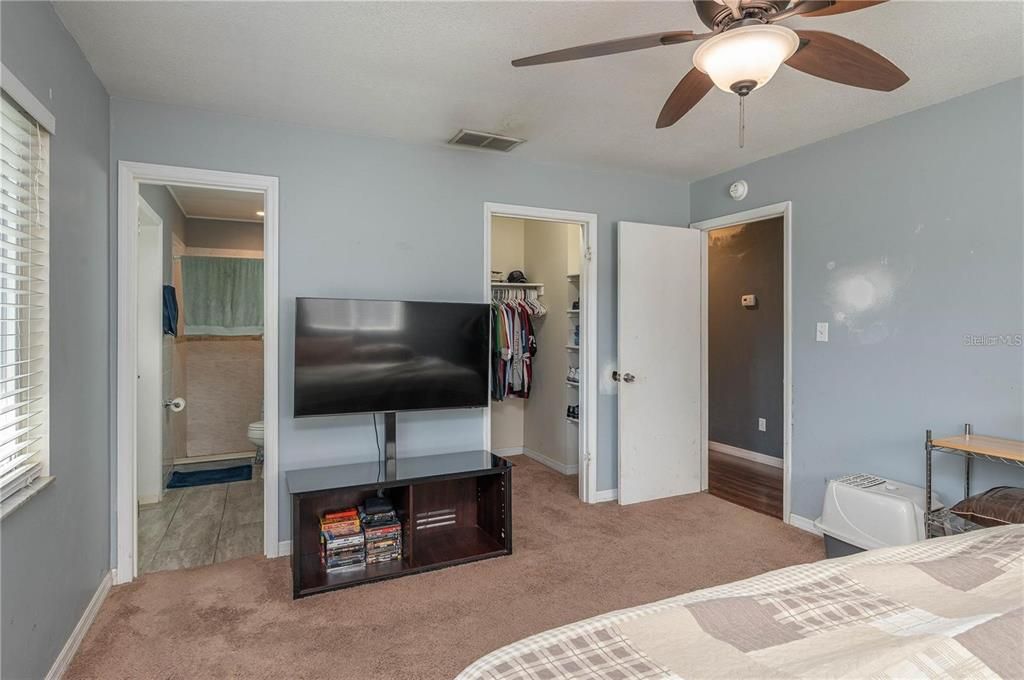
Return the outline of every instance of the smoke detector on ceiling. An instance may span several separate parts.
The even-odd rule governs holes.
[[[525,139],[518,138],[492,133],[462,129],[449,140],[448,144],[488,150],[507,152],[525,142]]]

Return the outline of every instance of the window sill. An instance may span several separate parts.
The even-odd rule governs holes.
[[[4,519],[26,503],[30,499],[37,494],[54,481],[54,476],[44,476],[36,479],[30,484],[17,492],[5,500],[0,505],[0,520]]]

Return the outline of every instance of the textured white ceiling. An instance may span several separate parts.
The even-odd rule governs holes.
[[[872,47],[898,64],[910,77],[910,83],[894,93],[878,93],[830,83],[784,67],[773,81],[747,99],[747,147],[737,148],[737,98],[715,90],[675,127],[658,131],[653,126],[665,98],[692,64],[693,43],[576,62],[516,69],[508,64],[512,58],[577,44],[649,32],[702,27],[690,2],[412,2],[260,3],[238,2],[62,2],[56,8],[111,95],[346,130],[355,133],[442,145],[460,127],[505,133],[529,139],[513,155],[537,160],[606,166],[696,179],[1022,75],[1023,2],[895,0],[887,4],[835,17],[790,20],[786,25],[837,32]]]
[[[263,218],[256,213],[264,209],[263,193],[169,185],[168,188],[186,217],[257,222],[262,223]]]

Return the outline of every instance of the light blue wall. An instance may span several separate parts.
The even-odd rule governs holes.
[[[184,241],[186,230],[186,219],[174,198],[165,186],[144,184],[140,188],[140,193],[143,198],[162,220],[163,254],[163,283],[172,284],[172,273],[173,235],[176,234]]]
[[[55,481],[2,521],[2,574],[2,622],[0,628],[3,679],[44,678],[110,566],[110,460],[108,246],[109,98],[49,3],[3,2],[0,6],[0,58],[10,70],[56,117],[56,135],[52,138],[50,164],[50,307],[50,407],[50,465]]]
[[[296,296],[360,297],[463,301],[481,301],[484,276],[483,204],[488,201],[598,213],[600,287],[598,291],[599,363],[607,374],[615,357],[615,222],[621,219],[685,225],[689,214],[689,190],[685,181],[522,161],[515,157],[351,136],[342,133],[115,98],[111,102],[111,161],[128,160],[279,176],[280,180],[280,259],[281,340],[280,353],[280,453],[282,469],[377,457],[369,415],[296,420],[292,416],[294,300]],[[474,410],[399,415],[400,456],[481,447],[483,413]],[[605,489],[616,486],[616,395],[604,393],[599,399],[599,439],[598,488]],[[280,523],[282,538],[288,537],[288,504],[283,502]]]
[[[964,422],[972,422],[976,432],[1018,438],[1024,436],[1024,350],[1018,346],[965,347],[963,336],[1024,333],[1024,227],[1022,155],[1022,81],[1017,79],[694,183],[691,187],[691,219],[698,221],[782,201],[793,201],[793,512],[812,519],[820,513],[825,477],[848,472],[870,472],[923,486],[924,480],[923,438],[926,427],[940,433],[956,433]],[[1024,484],[1022,471],[979,461],[977,490],[1000,483]],[[941,490],[949,501],[961,498],[957,464],[946,460],[937,470]],[[728,198],[727,187],[738,178],[749,182],[750,194],[740,204]],[[830,343],[815,343],[815,322],[830,321]],[[875,286],[878,303],[858,312],[857,307],[869,297],[864,281]]]

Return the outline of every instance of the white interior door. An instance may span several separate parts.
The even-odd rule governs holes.
[[[155,503],[161,500],[163,493],[162,460],[163,439],[162,300],[163,264],[162,221],[140,195],[139,200],[137,338],[138,342],[137,425],[136,457],[137,461],[137,499],[139,503]]]
[[[618,427],[618,497],[621,505],[701,491],[700,420],[701,409],[700,260],[701,232],[692,229],[628,222],[618,222],[618,354],[619,388]]]

